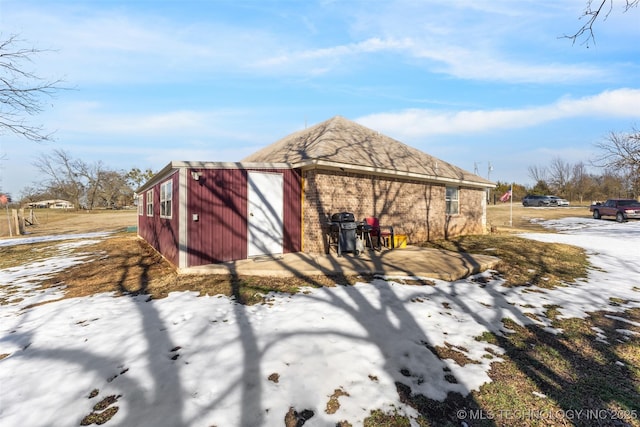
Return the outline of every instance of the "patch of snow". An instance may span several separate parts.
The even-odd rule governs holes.
[[[638,335],[640,335],[640,333],[633,331],[625,329],[616,329],[616,333],[617,332],[627,337]]]
[[[609,344],[609,343],[606,336],[604,332],[601,328],[595,327],[590,328],[596,332],[596,341],[603,342],[601,343]]]
[[[91,233],[67,234],[56,235],[42,236],[0,239],[0,247],[14,246],[16,245],[29,244],[58,241],[63,240],[86,239],[105,238],[112,234],[112,232],[95,232]]]
[[[52,277],[57,273],[79,264],[90,258],[90,254],[79,254],[77,255],[62,255],[31,262],[18,267],[12,267],[0,270],[0,300],[5,300],[11,304],[5,309],[0,311],[0,318],[6,317],[8,312],[12,315],[29,305],[59,299],[63,296],[64,285],[48,288],[42,288],[41,282]]]

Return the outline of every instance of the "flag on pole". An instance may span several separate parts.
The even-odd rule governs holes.
[[[9,200],[7,196],[3,194],[0,194],[0,204],[3,205],[7,204]]]
[[[502,202],[506,202],[506,201],[510,200],[512,191],[510,188],[505,194],[501,196],[499,200]]]

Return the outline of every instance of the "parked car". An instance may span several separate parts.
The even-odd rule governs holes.
[[[538,195],[528,195],[523,198],[522,203],[524,207],[531,206],[548,206],[551,204],[551,200],[550,196]]]
[[[561,207],[568,206],[570,205],[569,201],[563,198],[561,198],[557,196],[549,196],[551,199],[550,203],[553,205]]]
[[[630,219],[640,219],[640,202],[633,199],[609,199],[604,204],[600,203],[593,204],[589,207],[594,219],[600,219],[604,216],[615,216],[617,222],[624,222]]]

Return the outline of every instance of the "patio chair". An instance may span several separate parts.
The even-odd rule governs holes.
[[[366,217],[363,222],[371,227],[370,234],[371,238],[375,241],[375,249],[380,250],[384,246],[391,249],[394,248],[394,231],[392,226],[381,226],[377,217]]]

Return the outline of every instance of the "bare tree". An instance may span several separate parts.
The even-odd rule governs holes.
[[[26,186],[21,189],[20,199],[21,203],[29,203],[36,202],[41,200],[52,199],[58,198],[57,195],[50,194],[47,190],[42,188],[38,186]]]
[[[578,162],[573,166],[572,171],[570,182],[571,188],[576,197],[577,197],[582,204],[585,195],[586,195],[592,186],[592,181],[587,171],[586,165],[582,162]]]
[[[43,111],[43,97],[52,97],[56,91],[63,89],[61,80],[45,80],[25,68],[32,62],[32,57],[47,51],[34,48],[23,48],[19,46],[22,42],[15,34],[2,41],[0,34],[0,135],[6,132],[10,132],[34,141],[46,141],[51,139],[52,133],[46,133],[41,125],[35,125],[28,122],[25,117],[35,115]]]
[[[587,3],[583,13],[580,18],[581,19],[585,18],[587,20],[584,24],[577,32],[572,35],[566,35],[562,37],[571,39],[575,43],[577,39],[585,37],[585,41],[582,43],[588,46],[590,41],[595,43],[595,37],[593,27],[598,19],[606,20],[614,8],[614,0],[587,0]],[[623,7],[623,12],[626,12],[640,4],[640,0],[625,0],[625,4]]]
[[[39,192],[54,195],[58,198],[63,198],[74,202],[77,207],[83,206],[90,210],[96,207],[120,207],[131,203],[133,196],[133,191],[129,182],[129,174],[125,172],[120,172],[109,169],[100,161],[93,163],[88,163],[79,159],[75,159],[67,152],[58,148],[50,154],[43,154],[33,163],[42,173],[48,177],[48,181]]]
[[[546,167],[538,166],[529,166],[528,169],[528,175],[531,179],[537,183],[538,182],[542,181],[546,182],[547,180],[547,175],[548,171]]]
[[[549,193],[548,183],[547,181],[548,169],[543,166],[528,166],[528,175],[535,183],[534,187],[531,190],[533,194],[545,194]]]
[[[627,197],[627,187],[624,182],[624,178],[621,174],[619,170],[605,170],[603,174],[600,177],[599,189],[602,193],[602,199],[617,197]]]
[[[591,162],[596,166],[605,168],[611,170],[615,170],[624,175],[628,184],[629,191],[636,196],[638,195],[640,183],[640,130],[634,127],[630,133],[618,133],[612,132],[602,141],[594,145],[600,150],[600,154]]]
[[[100,182],[100,196],[105,206],[111,208],[116,208],[128,205],[132,202],[133,196],[133,192],[127,181],[127,177],[125,173],[107,170],[102,172]]]
[[[93,209],[101,197],[102,186],[105,175],[108,172],[102,162],[100,161],[90,164],[80,160],[75,160],[74,163],[77,177],[82,177],[84,183],[86,204],[88,209]]]
[[[550,176],[550,180],[549,180],[553,190],[561,195],[566,197],[572,169],[571,165],[560,158],[557,157],[552,160],[549,169]]]
[[[630,133],[618,133],[612,132],[602,141],[595,144],[596,147],[601,150],[601,154],[593,161],[594,165],[607,168],[625,168],[640,169],[640,130],[634,127]]]
[[[83,167],[83,163],[73,159],[69,153],[61,149],[55,149],[51,155],[42,154],[35,160],[34,164],[41,172],[49,178],[47,186],[50,192],[56,193],[75,204],[76,208],[80,207],[85,188],[85,184],[81,172]]]

